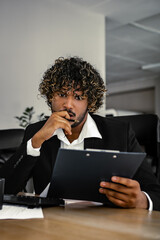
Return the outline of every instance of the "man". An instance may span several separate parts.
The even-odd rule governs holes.
[[[45,73],[39,87],[41,95],[45,97],[48,104],[52,111],[51,115],[47,120],[33,124],[27,127],[22,145],[16,153],[4,166],[0,173],[0,177],[5,177],[6,181],[5,193],[16,193],[22,190],[25,186],[29,178],[33,177],[35,191],[38,195],[44,190],[50,181],[52,172],[59,147],[74,149],[96,148],[103,149],[109,149],[122,151],[137,152],[142,151],[133,133],[128,124],[114,119],[105,118],[92,114],[98,110],[102,104],[105,91],[104,83],[99,73],[88,63],[79,58],[65,58],[67,59],[60,58],[56,60],[54,65],[49,68]],[[116,176],[112,177],[111,182],[101,182],[99,192],[104,195],[116,206],[124,208],[139,208],[160,210],[160,187],[145,160],[136,173],[133,179],[129,179]]]

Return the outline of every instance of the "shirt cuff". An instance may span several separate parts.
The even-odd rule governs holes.
[[[33,149],[31,140],[32,139],[28,140],[27,145],[27,155],[36,156],[34,157],[40,156],[40,148],[34,148]]]
[[[145,192],[143,192],[146,196],[148,200],[149,204],[149,206],[148,210],[151,211],[153,210],[153,203],[149,195]]]

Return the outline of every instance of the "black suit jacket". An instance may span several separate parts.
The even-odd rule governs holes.
[[[56,136],[51,137],[50,139],[44,142],[41,148],[39,157],[35,157],[27,155],[26,150],[26,145],[28,140],[44,125],[45,121],[43,121],[31,125],[27,127],[24,137],[23,142],[16,153],[8,160],[4,167],[0,169],[0,176],[6,179],[5,189],[5,193],[16,193],[22,190],[25,186],[29,178],[33,177],[34,186],[36,194],[40,194],[45,188],[50,181],[58,150],[60,146],[60,142]],[[92,115],[102,136],[102,139],[94,138],[88,138],[84,140],[84,148],[89,148],[104,149],[124,151],[133,152],[140,152],[141,148],[138,143],[133,132],[128,123],[117,120],[113,118],[107,118],[101,117],[97,115]],[[153,201],[153,205],[155,210],[160,210],[160,186],[157,182],[157,180],[148,164],[145,160],[136,173],[134,177],[140,184],[141,190],[147,192]]]

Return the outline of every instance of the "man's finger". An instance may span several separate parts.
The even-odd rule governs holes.
[[[134,184],[135,186],[136,181],[135,181],[131,179],[122,177],[115,176],[114,175],[111,179],[112,182],[116,183],[129,187],[133,187]]]

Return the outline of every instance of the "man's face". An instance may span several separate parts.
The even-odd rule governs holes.
[[[55,112],[66,111],[69,113],[70,117],[70,123],[72,128],[73,128],[85,122],[87,114],[88,102],[87,97],[82,96],[83,94],[83,92],[77,89],[72,89],[68,91],[67,88],[62,88],[60,91],[54,94],[51,104],[52,112]]]

